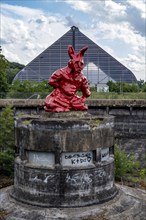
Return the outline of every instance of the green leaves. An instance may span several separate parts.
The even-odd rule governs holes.
[[[119,180],[125,176],[126,176],[127,173],[136,174],[134,173],[138,174],[139,173],[140,163],[136,160],[134,155],[129,156],[128,157],[126,152],[116,145],[115,146],[114,154],[115,160],[115,179],[118,180]]]
[[[134,83],[130,84],[123,82],[118,82],[114,83],[113,81],[108,81],[107,84],[109,87],[109,92],[114,92],[121,93],[126,92],[124,93],[131,92],[136,92],[140,91],[140,89],[139,84]]]
[[[8,64],[8,62],[3,55],[0,55],[0,98],[4,98],[6,95],[6,94],[8,91],[9,86],[7,80],[7,76],[5,71]]]
[[[4,108],[0,116],[0,170],[1,174],[10,175],[13,173],[14,154],[14,147],[15,149],[14,140],[14,122],[13,111],[10,106],[8,106]]]
[[[34,97],[35,99],[38,95],[39,97],[40,98],[45,98],[51,91],[52,93],[53,88],[47,82],[47,80],[40,82],[26,80],[21,82],[17,80],[10,86],[9,92],[7,96],[10,98],[25,98],[27,99],[34,95],[35,95]]]
[[[9,176],[13,174],[14,159],[14,155],[12,153],[10,154],[7,152],[0,152],[0,170],[2,175],[4,175]]]
[[[115,146],[114,156],[115,158],[115,178],[117,179],[121,179],[121,177],[122,177],[126,174],[127,170],[127,166],[128,162],[127,156],[124,150],[123,152],[119,147]]]

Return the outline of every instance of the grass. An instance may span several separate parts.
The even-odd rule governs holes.
[[[137,175],[138,176],[135,176],[131,174],[127,173],[122,179],[121,177],[121,181],[115,181],[120,184],[130,186],[128,187],[139,188],[145,190],[146,190],[146,175],[143,179],[141,178]]]
[[[87,99],[135,99],[133,100],[138,99],[146,99],[146,93],[142,92],[136,93],[122,93],[106,92],[101,92],[91,91],[91,94],[89,98]]]
[[[120,148],[119,146],[115,145],[114,147],[115,165],[115,177],[116,181],[121,184],[126,185],[133,187],[141,188],[146,190],[146,168],[142,168],[139,161],[137,161],[134,154],[129,156],[127,156],[127,154],[125,150]]]
[[[91,87],[91,93],[90,97],[87,98],[90,99],[135,99],[146,99],[146,92],[136,92],[138,93],[130,92],[126,92],[128,93],[123,92],[119,93],[113,92],[97,92],[95,88],[93,90]],[[7,95],[6,99],[10,98],[15,99],[30,99],[30,94],[28,94],[24,92],[25,93],[16,93],[12,96]],[[39,98],[37,99],[45,99],[45,97],[50,93],[44,92],[38,92],[37,94]],[[36,99],[37,97],[32,93],[31,99]],[[82,96],[82,94],[79,90],[77,93],[78,96]]]

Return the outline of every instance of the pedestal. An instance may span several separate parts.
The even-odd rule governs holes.
[[[15,161],[15,174],[14,187],[11,195],[17,200],[29,204],[47,207],[75,207],[101,203],[113,198],[117,194],[117,190],[114,184],[114,157],[113,153],[114,135],[113,129],[114,121],[114,117],[100,117],[93,116],[85,112],[50,113],[45,112],[39,116],[26,116],[16,119],[15,131],[16,135],[16,145],[19,150],[19,154]]]

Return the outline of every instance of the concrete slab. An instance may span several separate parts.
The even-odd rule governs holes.
[[[144,190],[131,188],[126,186],[117,185],[119,192],[115,198],[105,203],[91,206],[84,207],[70,208],[44,208],[36,206],[27,205],[16,201],[10,197],[11,187],[4,188],[0,190],[0,211],[3,211],[3,219],[8,220],[120,220],[118,219],[125,220],[146,220],[146,191]]]

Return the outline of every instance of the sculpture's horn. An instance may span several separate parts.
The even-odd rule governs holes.
[[[68,53],[70,58],[73,59],[73,58],[76,54],[73,47],[71,46],[73,45],[68,45]]]
[[[84,47],[79,51],[78,56],[79,54],[82,58],[83,57],[85,52],[88,48],[88,46],[85,47]]]

